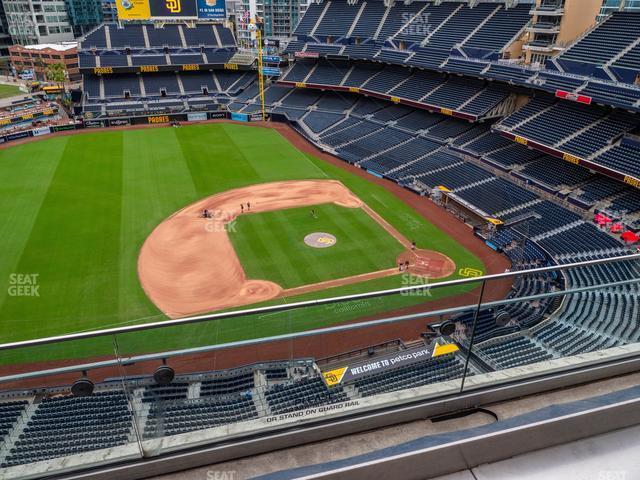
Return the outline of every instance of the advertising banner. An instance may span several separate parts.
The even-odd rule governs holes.
[[[277,56],[266,55],[264,56],[263,57],[263,62],[268,63],[274,63],[279,64],[281,61],[281,57]]]
[[[281,72],[279,68],[273,67],[263,67],[262,70],[262,74],[268,76],[280,76]]]
[[[250,117],[250,120],[253,122],[258,121],[262,121],[263,119],[262,113],[252,113]]]
[[[592,97],[588,96],[565,91],[561,90],[556,90],[555,95],[556,97],[567,100],[585,104],[590,105],[592,102]]]
[[[209,112],[208,114],[208,118],[211,119],[226,119],[227,117],[227,113],[225,112]]]
[[[31,136],[31,132],[29,131],[22,131],[24,132],[20,132],[9,134],[6,136],[6,140],[9,141],[25,138]]]
[[[207,120],[207,113],[205,112],[193,112],[191,113],[187,113],[187,121],[202,121]]]
[[[352,364],[334,368],[328,371],[323,371],[322,375],[328,387],[360,379],[369,375],[375,374],[429,360],[444,355],[453,354],[460,349],[453,343],[445,343],[442,339],[438,339],[430,344],[414,348],[399,351],[373,358],[364,362],[355,362]]]
[[[131,125],[131,123],[130,119],[113,119],[109,120],[109,125],[112,126],[126,126]]]
[[[118,20],[145,20],[150,18],[150,6],[148,0],[116,0]]]
[[[226,20],[226,5],[225,0],[197,0],[197,10],[198,18],[203,19],[211,19]]]
[[[247,114],[237,113],[231,113],[231,120],[243,122],[248,122],[249,120],[249,118]]]
[[[53,132],[56,132],[69,130],[73,130],[77,127],[75,125],[71,124],[69,125],[61,125],[53,126],[52,128]]]
[[[46,126],[48,127],[43,127],[34,129],[32,130],[34,138],[36,136],[40,136],[49,134],[52,132],[51,131],[50,127]]]
[[[84,127],[87,128],[100,128],[105,126],[103,121],[99,120],[85,120],[84,123]]]
[[[152,18],[197,18],[198,14],[197,0],[149,0],[150,12]]]

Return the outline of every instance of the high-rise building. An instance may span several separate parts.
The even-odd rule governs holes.
[[[67,7],[64,0],[2,0],[4,6],[9,32],[14,43],[24,45],[29,44],[56,43],[74,40],[73,29],[67,11]]]
[[[263,31],[265,38],[284,40],[291,37],[296,26],[306,10],[308,0],[241,0],[237,6],[236,17],[236,30],[238,39],[238,43],[242,46],[250,46],[252,37],[248,27],[248,18],[253,18],[257,17],[262,18],[264,27]]]
[[[0,0],[0,57],[6,57],[8,54],[8,47],[12,44],[11,37],[9,34],[9,29],[5,12],[3,3]]]
[[[104,22],[109,23],[117,21],[117,8],[115,0],[101,0],[102,17]]]
[[[78,37],[86,33],[100,24],[103,20],[103,12],[101,0],[65,0],[69,19],[73,29],[74,36]]]

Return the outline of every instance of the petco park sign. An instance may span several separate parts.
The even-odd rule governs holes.
[[[366,376],[402,367],[421,362],[444,355],[455,353],[459,348],[453,343],[447,343],[442,339],[438,339],[429,345],[403,350],[382,356],[370,361],[356,363],[352,365],[345,366],[322,372],[323,377],[328,387],[351,381],[357,380]]]

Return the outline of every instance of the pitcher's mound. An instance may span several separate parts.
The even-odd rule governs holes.
[[[337,241],[334,235],[322,232],[316,232],[306,235],[303,242],[309,246],[315,248],[326,248],[331,247],[335,245]]]

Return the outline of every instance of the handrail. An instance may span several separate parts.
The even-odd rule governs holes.
[[[477,309],[478,304],[474,304],[403,315],[368,321],[353,323],[278,335],[230,342],[168,351],[142,354],[62,367],[15,374],[0,377],[1,383],[80,371],[86,371],[101,368],[132,365],[138,362],[143,362],[168,359],[173,357],[214,352],[235,348],[245,348],[266,343],[292,340],[326,334],[331,334],[398,323],[421,318],[439,317]],[[567,290],[558,291],[482,303],[481,308],[494,308],[502,306],[548,298],[577,294],[604,288],[611,288],[639,283],[640,279],[630,279],[597,285],[593,285]]]
[[[230,318],[235,318],[249,315],[279,312],[299,309],[305,307],[338,303],[348,301],[416,292],[420,291],[485,282],[527,275],[568,270],[583,267],[634,260],[640,260],[640,253],[629,255],[543,267],[526,270],[519,270],[477,277],[452,280],[431,284],[422,284],[379,291],[298,302],[282,305],[277,305],[224,312],[135,325],[61,335],[36,339],[0,344],[0,351],[92,338],[103,336],[129,333],[153,329],[172,327]],[[540,296],[522,297],[534,299],[557,294],[566,294],[567,291],[544,294]],[[515,301],[525,301],[520,298]],[[456,309],[446,309],[451,311]]]

